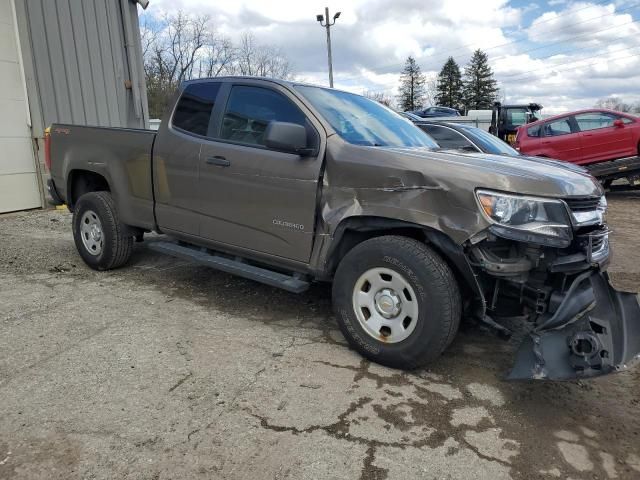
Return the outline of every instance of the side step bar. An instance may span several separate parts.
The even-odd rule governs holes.
[[[147,243],[147,247],[152,250],[190,261],[242,277],[286,290],[293,293],[301,293],[309,289],[309,282],[297,276],[288,275],[263,268],[219,255],[209,250],[168,241],[155,241]]]

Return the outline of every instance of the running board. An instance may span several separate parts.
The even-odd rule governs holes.
[[[154,241],[147,244],[146,248],[175,257],[191,261],[206,266],[242,277],[286,290],[293,293],[301,293],[309,289],[309,283],[301,277],[295,275],[288,275],[252,265],[239,260],[231,259],[199,247],[165,241]]]

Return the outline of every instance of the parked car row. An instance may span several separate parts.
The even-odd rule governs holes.
[[[625,178],[631,186],[640,186],[640,118],[619,112],[603,109],[589,109],[560,115],[522,125],[518,129],[513,148],[495,136],[483,130],[466,124],[417,118],[408,112],[403,114],[433,138],[441,148],[462,150],[507,155],[524,155],[556,159],[585,167],[608,188],[615,179]]]

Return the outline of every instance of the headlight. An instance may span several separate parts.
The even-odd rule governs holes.
[[[562,201],[537,197],[521,196],[484,190],[478,190],[476,194],[481,209],[484,214],[493,224],[491,229],[496,235],[513,240],[563,248],[568,246],[572,238],[571,224],[567,209]]]

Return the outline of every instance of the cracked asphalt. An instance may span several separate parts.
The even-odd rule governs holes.
[[[71,234],[69,212],[37,211],[0,216],[0,479],[414,479],[640,479],[640,369],[594,380],[559,383],[511,383],[501,380],[510,365],[515,344],[500,339],[477,324],[466,321],[453,344],[431,368],[408,373],[370,364],[348,348],[332,316],[329,287],[318,284],[299,296],[157,254],[137,243],[130,266],[103,274],[87,268],[76,253]],[[615,255],[611,270],[615,285],[634,292],[640,290],[640,253],[637,248],[640,196],[616,195],[609,200]]]

